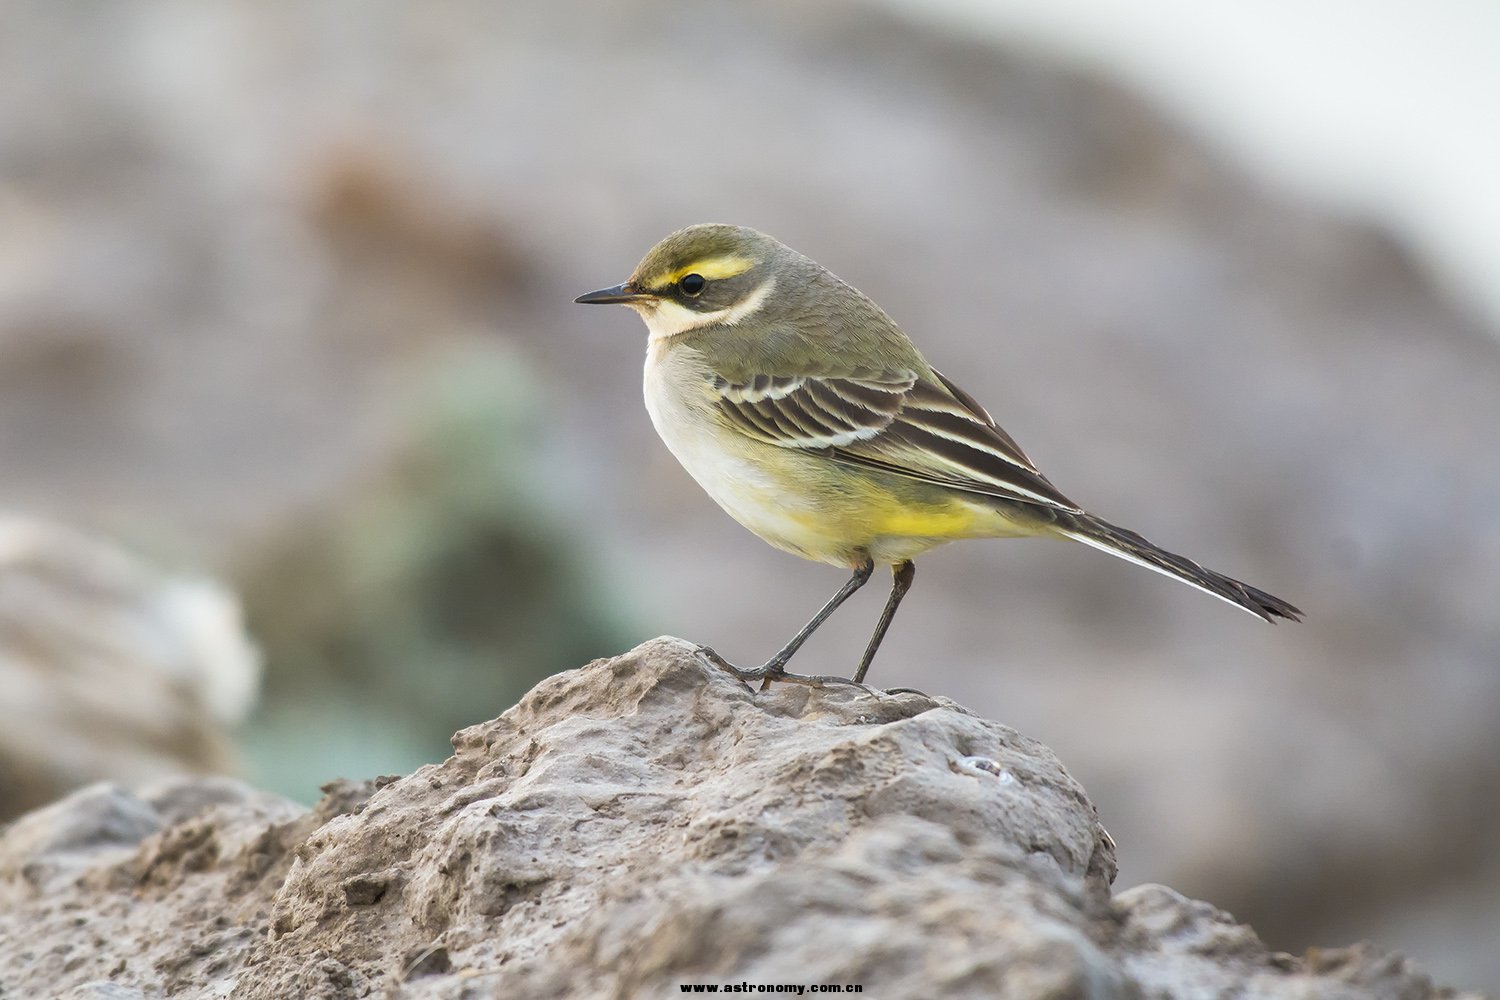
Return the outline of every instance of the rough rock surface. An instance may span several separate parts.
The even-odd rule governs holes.
[[[682,984],[860,984],[874,997],[1257,997],[1420,998],[1448,995],[1396,956],[1365,946],[1295,957],[1272,952],[1224,913],[1153,884],[1111,896],[1115,848],[1083,791],[1046,747],[941,698],[851,689],[754,691],[700,661],[682,640],[664,639],[546,680],[500,718],[459,732],[453,757],[404,777],[333,785],[314,812],[223,779],[184,780],[134,794],[101,784],[21,819],[0,836],[0,997],[191,997],[623,997],[679,995]]]

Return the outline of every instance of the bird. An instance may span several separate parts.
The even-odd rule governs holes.
[[[623,304],[641,315],[648,332],[643,392],[650,419],[667,448],[714,501],[743,526],[777,549],[853,572],[848,580],[780,650],[758,668],[739,668],[705,645],[699,651],[746,682],[862,683],[915,574],[914,558],[937,546],[960,539],[1042,536],[1075,540],[1193,586],[1269,622],[1301,619],[1303,613],[1287,601],[1186,559],[1085,510],[1061,492],[976,399],[927,362],[909,337],[874,301],[811,259],[754,228],[701,223],[673,232],[648,251],[625,282],[576,297],[577,304]],[[877,565],[891,567],[891,591],[852,678],[790,673],[786,665],[818,627],[870,579]]]

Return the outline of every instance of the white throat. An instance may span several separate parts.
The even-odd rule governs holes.
[[[651,305],[642,305],[638,309],[648,329],[651,341],[665,340],[693,330],[712,325],[736,325],[760,310],[774,289],[776,278],[770,277],[734,306],[709,312],[698,312],[687,308],[674,301],[663,299]]]

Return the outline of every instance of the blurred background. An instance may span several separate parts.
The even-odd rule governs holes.
[[[656,440],[638,397],[645,331],[630,313],[575,307],[572,296],[622,279],[658,237],[693,221],[732,221],[769,231],[870,293],[1005,425],[1063,490],[1106,517],[1303,606],[1308,622],[1271,628],[1189,589],[1081,547],[1039,541],[970,543],[929,554],[871,678],[943,694],[1050,744],[1089,790],[1120,847],[1120,887],[1156,880],[1219,904],[1289,951],[1368,938],[1410,951],[1443,981],[1500,990],[1500,852],[1491,833],[1500,813],[1500,129],[1497,7],[1463,0],[1275,0],[1236,12],[1191,1],[833,0],[824,4],[387,2],[62,4],[14,0],[0,14],[0,528],[0,819],[99,776],[131,781],[172,769],[229,770],[308,802],[326,779],[401,771],[444,756],[451,730],[498,714],[539,678],[666,632],[706,642],[746,664],[764,659],[843,581],[842,573],[772,551],[716,510]],[[855,598],[800,654],[803,670],[848,672],[885,598],[883,586]]]

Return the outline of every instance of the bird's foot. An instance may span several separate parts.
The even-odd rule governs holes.
[[[711,664],[730,673],[738,679],[748,684],[760,680],[762,692],[768,690],[773,681],[800,684],[815,688],[840,685],[865,688],[865,686],[847,678],[828,675],[806,675],[787,672],[782,665],[773,661],[756,668],[740,668],[726,660],[711,647],[700,645],[696,651]]]

